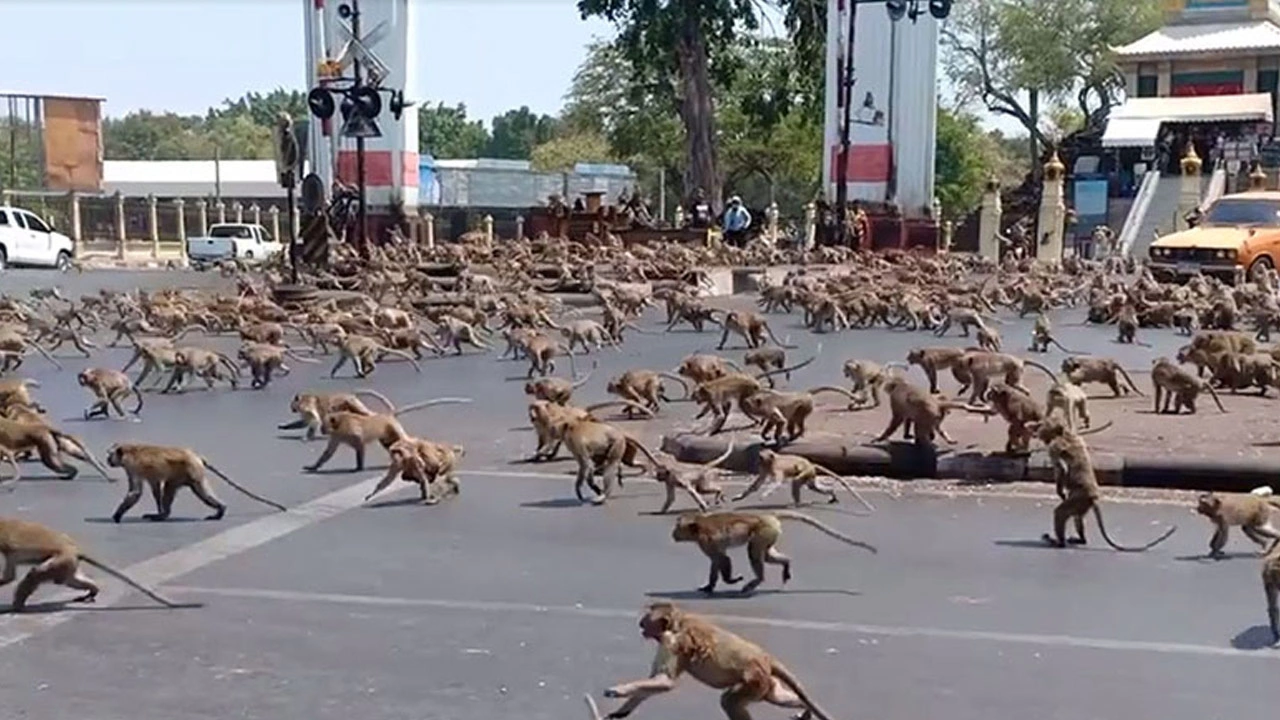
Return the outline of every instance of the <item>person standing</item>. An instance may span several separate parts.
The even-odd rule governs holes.
[[[747,233],[751,225],[752,218],[749,212],[743,205],[740,197],[736,196],[731,197],[728,206],[724,212],[723,225],[725,242],[732,246],[741,248],[745,246]]]

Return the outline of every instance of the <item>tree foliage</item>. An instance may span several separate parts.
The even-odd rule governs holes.
[[[607,163],[613,161],[613,151],[607,139],[598,133],[586,131],[563,134],[538,145],[532,150],[530,158],[533,169],[546,172],[568,172],[578,163]]]
[[[463,103],[452,107],[439,103],[434,106],[425,103],[418,109],[420,151],[438,158],[477,158],[488,145],[489,135],[482,122],[468,119],[466,107]]]

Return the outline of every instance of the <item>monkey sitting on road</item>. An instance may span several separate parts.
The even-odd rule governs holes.
[[[804,487],[828,496],[828,503],[838,503],[838,498],[834,490],[825,489],[819,485],[819,474],[835,480],[847,490],[870,512],[874,512],[874,507],[869,503],[841,476],[801,456],[778,453],[768,449],[761,449],[759,453],[759,470],[757,475],[749,486],[731,500],[739,502],[763,487],[762,497],[766,497],[784,482],[790,482],[793,502],[797,507],[801,504],[800,491]]]
[[[732,561],[726,550],[746,545],[754,578],[741,588],[742,594],[750,594],[764,581],[764,563],[781,565],[783,585],[791,579],[791,560],[776,549],[776,545],[782,536],[782,520],[799,521],[849,545],[876,553],[875,547],[849,537],[812,517],[797,512],[776,511],[768,513],[740,512],[689,513],[679,516],[672,532],[673,542],[695,542],[710,561],[708,583],[697,590],[709,595],[713,594],[718,580],[723,580],[727,584],[735,584],[743,579],[732,574]]]
[[[778,707],[804,710],[822,720],[832,720],[829,714],[813,701],[793,673],[760,646],[714,624],[704,617],[683,611],[669,602],[649,604],[639,623],[643,638],[654,640],[658,645],[649,678],[613,686],[604,692],[606,697],[627,699],[624,704],[604,717],[612,719],[629,717],[648,697],[672,690],[681,675],[687,673],[708,687],[723,691],[720,704],[728,720],[749,720],[749,704],[763,701]],[[592,700],[588,697],[594,720],[602,720]]]
[[[1092,509],[1099,525],[1099,530],[1107,544],[1116,550],[1126,552],[1143,552],[1163,542],[1177,530],[1177,525],[1172,526],[1162,535],[1145,545],[1136,547],[1121,546],[1110,538],[1105,528],[1099,503],[1101,492],[1087,447],[1080,433],[1073,432],[1054,417],[1033,428],[1039,438],[1047,447],[1056,482],[1055,489],[1062,501],[1053,511],[1054,535],[1044,533],[1043,540],[1054,547],[1063,548],[1069,543],[1085,545],[1084,516]],[[1076,537],[1069,540],[1065,536],[1067,520],[1074,520]]]
[[[465,449],[459,445],[449,446],[418,438],[407,437],[392,444],[388,449],[390,464],[387,473],[364,499],[366,503],[385,489],[398,477],[403,481],[415,483],[419,486],[422,504],[434,505],[442,499],[439,494],[432,494],[428,489],[438,481],[446,486],[444,492],[453,495],[461,493],[455,474],[458,462],[465,454]]]
[[[0,516],[0,555],[4,560],[3,573],[0,577],[0,586],[7,585],[15,579],[19,565],[33,565],[15,588],[11,611],[22,613],[31,594],[42,584],[50,582],[86,592],[70,602],[93,603],[100,591],[100,587],[80,570],[79,563],[84,562],[115,577],[157,602],[169,608],[200,607],[200,604],[178,604],[158,594],[117,569],[84,552],[70,536],[35,522]]]
[[[78,374],[77,379],[80,386],[89,388],[96,400],[91,406],[85,409],[83,415],[85,420],[109,416],[109,408],[113,408],[123,419],[126,414],[119,401],[131,394],[136,397],[136,404],[131,413],[137,416],[143,406],[143,397],[130,378],[123,372],[106,368],[87,368]]]
[[[1227,542],[1230,526],[1239,526],[1246,536],[1269,553],[1280,543],[1280,531],[1271,522],[1272,509],[1280,508],[1280,498],[1247,494],[1221,494],[1206,491],[1197,498],[1196,512],[1208,518],[1215,525],[1215,531],[1210,540],[1209,558],[1219,559],[1225,556],[1223,548]],[[1266,543],[1268,539],[1272,541],[1269,549]]]
[[[249,497],[284,512],[286,507],[255,494],[231,479],[202,456],[189,448],[133,443],[121,443],[113,446],[108,452],[106,461],[109,466],[123,468],[129,481],[126,495],[113,514],[112,520],[119,524],[123,517],[141,498],[144,482],[149,486],[158,511],[143,516],[145,520],[162,521],[169,519],[177,490],[187,486],[197,498],[215,512],[205,520],[220,520],[225,516],[226,508],[209,487],[204,471],[208,469],[235,489]]]

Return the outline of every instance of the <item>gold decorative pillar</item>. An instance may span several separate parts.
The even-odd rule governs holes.
[[[1260,191],[1266,189],[1267,177],[1262,168],[1260,163],[1255,163],[1253,171],[1249,174],[1249,189],[1252,191]]]
[[[999,230],[1002,218],[1002,205],[999,181],[993,177],[987,182],[979,212],[978,245],[978,255],[986,260],[999,261],[1000,245]]]
[[[1201,198],[1201,181],[1202,161],[1196,152],[1193,143],[1188,143],[1187,153],[1181,160],[1180,164],[1182,175],[1175,226],[1182,230],[1188,227],[1185,217],[1199,206]]]
[[[1039,240],[1036,246],[1036,257],[1041,260],[1058,261],[1063,257],[1064,243],[1064,226],[1066,211],[1064,199],[1065,167],[1055,150],[1050,159],[1044,166],[1042,194],[1036,233]]]

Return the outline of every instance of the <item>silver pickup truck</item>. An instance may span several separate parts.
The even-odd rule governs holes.
[[[211,226],[207,236],[187,238],[187,253],[191,262],[196,265],[210,264],[233,258],[252,261],[269,258],[282,250],[282,244],[273,240],[262,225],[248,223],[219,223]]]

